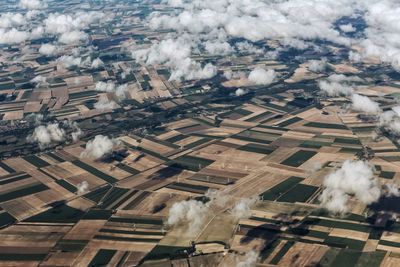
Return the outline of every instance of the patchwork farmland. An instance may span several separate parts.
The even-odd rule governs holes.
[[[390,216],[398,211],[388,211],[385,198],[370,207],[353,200],[350,212],[342,217],[332,216],[319,207],[323,178],[348,159],[356,159],[367,145],[375,152],[370,162],[375,166],[374,174],[382,185],[399,179],[400,149],[385,136],[378,142],[366,136],[364,132],[374,130],[373,125],[360,122],[355,115],[342,115],[335,104],[327,102],[323,110],[313,106],[292,111],[277,117],[271,115],[280,113],[275,106],[247,103],[225,115],[217,126],[212,116],[184,119],[168,123],[145,135],[130,134],[117,137],[126,149],[125,157],[102,162],[79,157],[86,147],[84,141],[49,152],[3,160],[0,164],[0,214],[2,249],[0,256],[0,265],[27,266],[61,266],[75,264],[94,266],[113,265],[174,266],[180,264],[182,255],[192,254],[187,264],[208,263],[212,266],[230,265],[243,252],[253,249],[259,251],[259,266],[344,266],[351,261],[352,266],[394,266],[399,264],[400,224]],[[258,196],[258,201],[251,207],[251,216],[229,227],[229,207],[215,211],[196,237],[186,238],[179,233],[185,232],[185,225],[174,227],[166,225],[170,208],[175,203],[191,199],[201,200],[211,190],[225,191],[233,200]],[[87,192],[79,193],[78,189],[82,181],[88,184]],[[263,120],[261,114],[269,114]]]

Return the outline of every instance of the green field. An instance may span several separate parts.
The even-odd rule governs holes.
[[[114,183],[118,181],[118,180],[111,176],[102,172],[95,168],[79,160],[74,160],[76,161],[72,161],[73,164],[81,168],[99,178],[109,183]]]
[[[89,264],[88,266],[93,267],[107,266],[107,265],[111,260],[117,251],[116,250],[100,249],[92,260]]]
[[[75,223],[79,221],[84,214],[84,212],[78,209],[73,208],[69,206],[63,204],[59,206],[54,208],[53,208],[34,216],[27,219],[26,222],[32,222],[53,223]]]
[[[267,146],[259,144],[249,143],[237,149],[244,151],[252,152],[262,154],[268,155],[272,153],[276,149],[275,147]]]
[[[67,239],[63,239],[59,241],[55,247],[55,250],[61,250],[67,252],[79,252],[83,250],[88,243],[90,241],[86,240],[81,240]]]
[[[318,189],[318,187],[308,185],[304,184],[298,184],[295,186],[280,197],[276,201],[283,202],[293,202],[291,203],[298,202],[306,202]]]
[[[298,167],[307,161],[315,155],[318,153],[314,151],[302,150],[300,150],[282,162],[281,163],[281,164],[294,167]]]
[[[30,163],[38,168],[41,168],[46,167],[51,165],[49,163],[34,155],[29,155],[31,156],[27,156],[23,157],[23,159]]]
[[[279,262],[285,255],[294,244],[294,241],[287,241],[284,245],[273,258],[270,262],[270,264],[275,265],[277,265]]]
[[[213,160],[210,160],[193,156],[185,155],[180,157],[179,157],[174,160],[169,162],[168,164],[170,167],[174,167],[194,171],[198,171],[206,167],[214,162]]]
[[[21,197],[31,195],[49,189],[46,185],[40,183],[40,184],[31,185],[31,186],[6,193],[1,194],[0,197],[0,202],[4,202],[7,201]]]
[[[304,179],[299,177],[296,177],[292,176],[294,177],[289,177],[289,178],[270,189],[260,195],[262,196],[264,200],[275,200],[294,187]]]
[[[319,128],[332,129],[341,129],[345,130],[348,129],[345,125],[335,124],[326,123],[316,122],[309,122],[305,124],[304,125],[304,126],[311,127]]]
[[[195,193],[203,194],[209,190],[209,187],[198,185],[189,184],[185,183],[173,183],[169,185],[168,184],[167,188],[178,190]]]
[[[109,191],[105,194],[104,199],[103,197],[100,204],[99,202],[99,208],[105,209],[109,207],[111,205],[127,192],[130,190],[123,188],[114,187],[111,191]]]
[[[66,181],[62,179],[63,180],[58,180],[55,182],[67,190],[73,193],[76,193],[77,192],[77,188],[71,184]]]
[[[278,124],[279,127],[285,127],[298,122],[303,120],[303,119],[298,117],[294,117]]]

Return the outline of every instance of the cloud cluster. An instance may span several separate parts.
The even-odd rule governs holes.
[[[174,203],[170,209],[168,218],[166,224],[170,226],[181,225],[186,225],[188,229],[186,233],[190,236],[194,236],[199,233],[204,226],[208,217],[213,214],[213,210],[216,206],[218,208],[227,207],[229,203],[234,199],[224,190],[220,191],[216,190],[210,190],[204,195],[210,200],[205,203],[195,200],[190,200]],[[251,211],[250,207],[258,200],[255,198],[242,198],[231,208],[230,213],[232,219],[232,223],[236,223],[238,220],[247,218],[251,216]]]
[[[150,21],[150,26],[155,29],[172,29],[180,32],[184,31],[194,34],[205,33],[209,33],[216,29],[222,30],[230,37],[235,37],[244,38],[253,42],[265,39],[279,39],[284,40],[288,43],[295,43],[294,40],[305,40],[318,39],[327,40],[342,44],[349,44],[349,40],[344,37],[337,31],[333,29],[332,24],[338,19],[343,16],[352,15],[355,11],[356,6],[343,0],[337,1],[322,1],[312,0],[307,2],[296,0],[278,1],[268,2],[260,0],[249,1],[229,0],[220,0],[218,1],[208,0],[202,1],[165,1],[169,4],[175,7],[179,5],[182,9],[172,15],[158,14],[152,14]],[[313,11],[318,9],[318,13]]]
[[[78,42],[87,39],[87,34],[81,30],[87,28],[91,24],[98,21],[103,18],[104,18],[105,14],[101,12],[96,12],[78,12],[74,14],[67,14],[51,13],[44,22],[45,29],[46,33],[55,35],[59,36],[59,42],[66,44],[70,44]]]
[[[30,39],[35,39],[40,38],[43,34],[43,26],[32,26],[30,23],[31,19],[37,15],[37,11],[30,11],[25,14],[7,12],[0,15],[0,44],[17,44],[22,43]]]
[[[1,29],[0,27],[0,44],[16,44],[24,42],[30,38],[29,33],[28,33],[24,31],[19,31],[14,28],[10,30]]]
[[[268,70],[261,68],[258,67],[253,70],[250,73],[248,77],[249,81],[254,84],[257,85],[269,85],[272,83],[276,76],[275,71],[270,69]]]
[[[62,122],[58,123],[52,123],[45,125],[38,125],[34,130],[32,134],[27,137],[28,142],[37,143],[42,150],[43,149],[55,143],[59,143],[65,141],[70,141],[75,142],[79,140],[79,137],[83,134],[77,123],[66,120]],[[37,123],[41,123],[38,120]]]
[[[76,66],[83,66],[82,58],[80,57],[76,57],[72,55],[64,55],[57,59],[57,60],[60,64],[67,68],[70,68]]]
[[[365,1],[362,5],[364,9],[364,20],[366,21],[367,27],[365,31],[365,38],[361,39],[358,44],[364,49],[360,52],[356,52],[352,54],[352,59],[359,60],[366,58],[378,58],[383,62],[390,63],[395,69],[400,70],[400,26],[397,19],[400,11],[400,7],[397,0],[385,0],[383,1]]]
[[[377,201],[380,197],[381,193],[380,187],[377,180],[374,175],[372,166],[368,162],[362,161],[354,161],[348,160],[343,163],[341,168],[326,176],[323,183],[324,189],[319,198],[322,207],[335,214],[343,214],[349,211],[350,208],[348,203],[351,195],[363,203],[367,205]]]
[[[204,66],[192,59],[191,60],[192,41],[184,37],[182,37],[175,39],[167,39],[152,45],[151,48],[134,50],[132,52],[132,56],[136,61],[152,65],[163,64],[172,69],[170,80],[175,81],[201,79],[209,79],[216,75],[217,71],[216,67],[209,63]]]
[[[8,28],[17,27],[25,24],[25,18],[22,14],[16,13],[12,13],[8,12],[0,15],[0,28]]]
[[[33,142],[35,142],[39,144],[40,148],[44,148],[55,142],[61,142],[65,140],[66,133],[65,133],[64,129],[60,128],[58,123],[53,123],[45,126],[41,125],[35,128],[33,134],[27,137],[28,141]]]
[[[356,76],[346,76],[342,74],[332,74],[334,75],[330,75],[327,79],[321,80],[318,83],[319,87],[323,93],[329,96],[337,97],[338,96],[350,96],[353,94],[354,88],[353,90],[354,83],[358,82],[362,82],[363,80]]]
[[[126,97],[126,95],[125,95],[128,90],[128,85],[126,84],[117,86],[114,81],[108,81],[106,82],[98,81],[95,86],[95,90],[103,92],[106,92],[111,93],[109,92],[115,93],[116,96],[120,99],[125,99]]]
[[[110,138],[106,136],[100,135],[96,135],[95,138],[87,142],[85,150],[81,153],[81,157],[86,158],[90,158],[94,160],[98,160],[110,154],[115,151],[120,149],[122,144],[119,140]]]
[[[37,0],[20,0],[19,5],[22,8],[32,10],[43,9],[47,8],[47,4],[43,1]]]

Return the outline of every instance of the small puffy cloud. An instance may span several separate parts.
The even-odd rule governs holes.
[[[325,177],[323,183],[324,189],[319,198],[322,207],[335,214],[343,214],[349,211],[350,208],[348,203],[350,196],[354,196],[358,200],[367,205],[377,201],[380,197],[381,193],[380,187],[377,180],[374,176],[372,165],[364,161],[354,161],[348,160],[343,163],[341,168],[330,174]]]
[[[72,142],[76,143],[79,139],[83,134],[83,133],[79,126],[77,122],[73,121],[75,122],[70,121],[66,120],[68,121],[64,121],[64,126],[70,129],[70,133],[72,141]]]
[[[206,41],[204,45],[207,52],[212,55],[225,55],[233,52],[233,50],[231,46],[228,42],[224,41],[222,42],[218,40],[214,40],[216,41]]]
[[[77,57],[64,55],[64,56],[61,57],[57,59],[58,62],[64,66],[64,67],[69,68],[76,66],[81,66],[83,64],[82,59],[81,57]]]
[[[276,75],[274,70],[266,70],[262,68],[256,68],[252,71],[251,71],[248,77],[249,81],[256,85],[270,85],[273,81],[275,79]]]
[[[238,221],[242,219],[246,219],[250,217],[251,217],[252,213],[251,212],[251,206],[255,204],[257,200],[257,198],[243,198],[245,199],[241,199],[238,203],[234,204],[236,205],[232,208],[231,213],[231,214],[235,221]]]
[[[390,197],[399,197],[400,195],[400,193],[398,185],[393,183],[387,183],[389,184],[385,184],[383,188],[384,190],[385,196]]]
[[[76,43],[80,41],[86,40],[88,38],[87,34],[81,31],[69,31],[71,32],[66,32],[61,34],[58,40],[60,43],[67,44],[71,44]]]
[[[115,139],[110,139],[109,137],[101,135],[97,135],[94,139],[87,142],[85,150],[81,153],[81,157],[86,158],[90,158],[96,160],[98,160],[104,157],[121,148],[121,143],[119,140]]]
[[[40,48],[39,49],[39,53],[46,56],[50,56],[55,55],[58,51],[58,47],[54,45],[50,44],[42,44]]]
[[[91,69],[98,69],[104,66],[104,62],[99,58],[95,58],[97,59],[94,59],[91,65]]]
[[[118,106],[116,102],[112,100],[109,100],[107,96],[105,95],[101,95],[99,98],[98,102],[95,103],[94,106],[95,109],[103,110],[111,110],[117,108],[118,108]]]
[[[308,69],[313,72],[317,73],[324,72],[326,69],[328,65],[327,63],[327,59],[325,58],[321,60],[310,60],[308,63]]]
[[[166,224],[171,226],[180,224],[184,223],[188,225],[187,235],[192,236],[197,235],[203,226],[204,226],[206,218],[209,213],[208,206],[202,202],[194,200],[185,201],[179,202],[173,204],[169,211],[168,219]]]
[[[396,106],[398,107],[393,107],[392,110],[386,111],[380,114],[379,121],[379,126],[381,127],[391,134],[395,136],[399,136],[400,134],[400,106]]]
[[[372,101],[369,97],[360,95],[358,94],[353,94],[352,97],[352,108],[353,110],[369,114],[378,114],[382,111],[381,110],[378,103],[374,101]]]
[[[239,97],[240,96],[242,96],[246,94],[248,92],[246,90],[239,88],[235,91],[235,95]]]
[[[106,82],[98,81],[95,86],[95,90],[103,92],[111,92],[115,91],[116,86],[114,82],[110,81]]]
[[[77,185],[77,190],[78,188],[77,194],[80,195],[87,193],[89,189],[89,185],[87,181],[84,181],[78,184]]]
[[[33,10],[38,9],[42,9],[47,8],[47,4],[43,1],[37,0],[20,0],[19,6],[22,8],[27,9]]]
[[[28,141],[38,143],[40,147],[40,148],[44,148],[55,142],[60,142],[64,140],[66,136],[66,135],[65,131],[61,128],[60,128],[58,123],[52,123],[54,124],[49,124],[46,126],[41,125],[41,126],[36,127],[32,135],[28,136]]]
[[[37,84],[36,85],[37,87],[41,86],[45,86],[48,85],[47,80],[47,78],[43,76],[39,75],[37,76],[30,81]]]
[[[44,28],[41,26],[39,26],[37,27],[32,30],[31,29],[30,35],[30,39],[34,40],[42,38],[44,34]]]
[[[353,27],[353,25],[349,23],[350,24],[343,24],[339,26],[339,27],[342,32],[349,33],[355,32],[357,29]]]
[[[256,265],[259,255],[256,251],[252,250],[250,251],[249,251],[245,254],[244,258],[241,259],[236,265],[236,267],[252,267],[256,266]]]

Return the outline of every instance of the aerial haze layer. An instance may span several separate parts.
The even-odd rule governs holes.
[[[395,0],[118,0],[0,0],[0,266],[199,266],[232,267],[281,266],[285,267],[400,266],[400,2]]]

